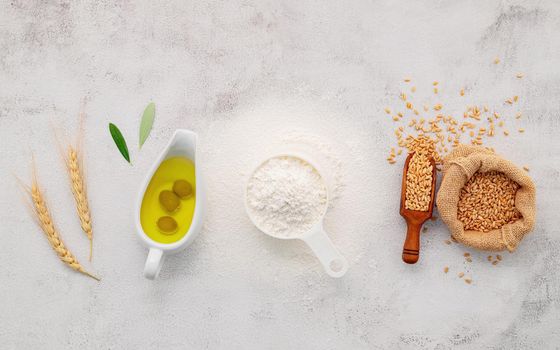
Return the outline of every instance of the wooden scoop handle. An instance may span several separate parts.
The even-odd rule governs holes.
[[[414,264],[418,261],[419,257],[420,239],[420,230],[422,225],[421,223],[409,222],[407,219],[407,233],[403,249],[402,258],[404,262],[410,264]]]

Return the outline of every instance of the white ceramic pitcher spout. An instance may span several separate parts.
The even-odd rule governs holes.
[[[144,276],[149,279],[156,279],[162,267],[165,255],[175,253],[184,249],[191,244],[201,231],[203,219],[206,208],[206,199],[204,178],[201,170],[197,147],[198,138],[196,133],[189,130],[181,129],[177,129],[169,142],[153,164],[145,179],[139,192],[136,211],[136,230],[141,241],[149,250],[144,269]],[[140,211],[144,194],[154,174],[162,162],[167,159],[178,156],[188,158],[194,163],[195,167],[196,195],[194,213],[190,228],[187,232],[179,241],[168,244],[161,243],[154,241],[144,233],[140,219]]]

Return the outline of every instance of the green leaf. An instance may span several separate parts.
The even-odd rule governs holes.
[[[148,137],[152,128],[155,116],[155,105],[153,102],[148,104],[144,111],[141,121],[139,133],[139,147],[143,147],[142,146]]]
[[[109,123],[109,130],[114,141],[117,147],[124,158],[130,163],[130,160],[128,148],[125,140],[122,134],[116,125]]]

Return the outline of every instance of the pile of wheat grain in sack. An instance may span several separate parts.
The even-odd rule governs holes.
[[[437,196],[436,202],[441,218],[448,227],[453,238],[466,245],[479,249],[492,251],[515,250],[525,235],[533,229],[536,213],[536,191],[532,180],[525,171],[492,151],[480,146],[459,145],[443,159],[443,178]]]

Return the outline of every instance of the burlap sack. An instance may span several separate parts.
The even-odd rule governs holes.
[[[517,167],[509,161],[482,147],[476,146],[460,145],[443,160],[443,177],[436,199],[438,210],[442,219],[448,227],[453,237],[458,241],[464,244],[478,249],[494,251],[500,251],[505,250],[514,251],[524,236],[533,229],[536,213],[535,187],[531,179],[524,170]],[[491,171],[498,171],[502,172],[520,185],[515,197],[515,205],[523,217],[511,224],[507,224],[498,229],[487,232],[464,230],[463,225],[457,218],[457,207],[461,189],[476,171],[486,172]]]

